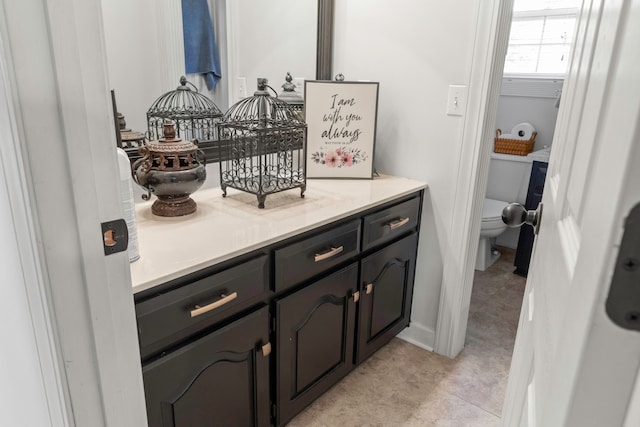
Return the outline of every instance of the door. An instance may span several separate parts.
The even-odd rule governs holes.
[[[417,235],[415,233],[363,259],[361,266],[360,294],[358,320],[356,363],[360,363],[388,342],[409,324],[411,302],[415,270],[415,261],[417,246]]]
[[[355,308],[358,272],[357,263],[355,263],[310,285],[281,300],[276,302],[277,349],[277,425],[281,425],[288,421],[316,398],[327,390],[353,369],[353,358],[355,315]]]
[[[562,98],[543,198],[544,210],[539,234],[536,239],[524,297],[503,412],[503,426],[623,426],[640,360],[640,336],[638,332],[625,330],[612,323],[604,309],[626,214],[640,201],[640,142],[640,81],[637,70],[640,65],[640,0],[606,2],[596,1],[585,3],[579,20],[575,47]]]
[[[269,389],[269,322],[268,307],[264,307],[227,326],[213,332],[142,367],[149,425],[172,427],[212,426],[270,426]]]

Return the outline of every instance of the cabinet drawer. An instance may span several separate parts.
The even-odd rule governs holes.
[[[282,291],[303,281],[358,254],[359,250],[360,226],[360,220],[355,220],[331,229],[325,232],[290,245],[275,251],[275,288],[276,292]]]
[[[409,200],[365,217],[363,228],[363,250],[367,249],[405,233],[416,229],[418,224],[420,208],[420,196]]]
[[[136,312],[141,354],[143,358],[203,329],[264,299],[268,288],[268,255],[262,255],[251,260],[195,281],[177,289],[136,304]]]

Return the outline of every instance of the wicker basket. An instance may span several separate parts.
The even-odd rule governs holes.
[[[524,156],[532,152],[535,144],[535,140],[537,133],[533,132],[529,140],[521,140],[517,139],[499,138],[502,133],[501,129],[497,129],[494,148],[494,152],[508,154]]]

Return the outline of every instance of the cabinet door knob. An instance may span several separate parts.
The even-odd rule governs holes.
[[[373,283],[370,283],[366,285],[366,295],[371,294],[373,286]]]
[[[314,261],[317,262],[322,261],[337,255],[343,252],[344,248],[343,246],[340,246],[336,247],[331,247],[331,248],[328,252],[320,254],[316,253],[314,257]]]
[[[393,230],[402,226],[408,223],[410,219],[409,217],[404,217],[406,218],[400,218],[395,220],[388,223],[387,224],[391,230]]]
[[[238,295],[237,292],[233,292],[232,294],[228,295],[221,294],[221,299],[209,304],[202,307],[196,305],[190,312],[192,318],[203,314],[215,309],[228,303],[237,298]]]
[[[358,302],[360,297],[360,293],[361,292],[357,291],[356,292],[352,294],[353,300],[354,302]]]

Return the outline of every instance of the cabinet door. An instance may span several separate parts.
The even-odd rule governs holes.
[[[520,233],[514,261],[515,270],[514,273],[522,276],[527,277],[534,240],[534,232],[532,227],[520,227]],[[529,210],[535,210],[541,201],[545,182],[548,163],[542,162],[534,161],[532,167],[527,195],[525,204],[525,208]]]
[[[143,376],[149,425],[153,427],[235,426],[270,426],[269,399],[269,331],[268,308],[264,307],[225,327],[215,331],[143,367]]]
[[[353,356],[355,313],[354,293],[357,289],[357,264],[353,264],[281,300],[276,302],[277,344],[277,424],[281,425],[289,420],[316,398],[327,390],[353,368]]]
[[[409,324],[415,269],[415,261],[417,246],[417,234],[413,234],[381,250],[362,260],[361,267],[361,282],[357,337],[356,362],[360,363],[389,341]]]

